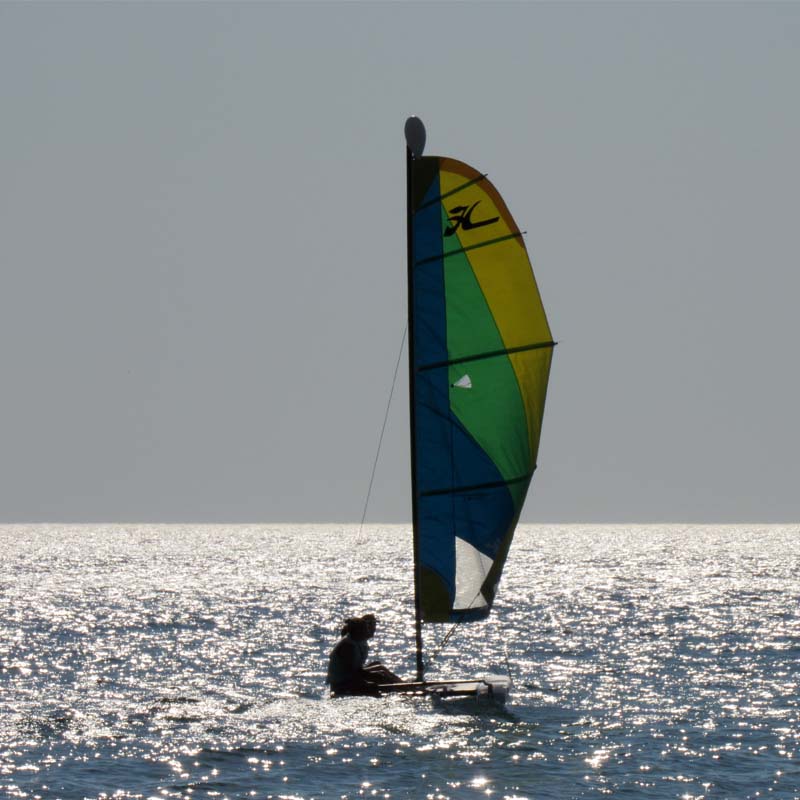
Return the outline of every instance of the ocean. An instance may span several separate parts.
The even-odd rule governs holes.
[[[505,708],[486,702],[399,697],[329,700],[323,682],[328,654],[344,617],[373,610],[380,620],[371,653],[409,678],[414,669],[410,534],[407,526],[279,525],[239,526],[164,525],[0,526],[0,797],[19,798],[446,798],[800,798],[800,530],[799,526],[556,525],[520,526],[490,620],[460,627],[433,661],[430,677],[464,677],[493,672],[510,673],[514,687]],[[429,655],[449,629],[437,625],[426,633]]]

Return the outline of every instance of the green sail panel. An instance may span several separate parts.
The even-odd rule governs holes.
[[[546,316],[520,231],[493,185],[472,167],[449,158],[419,157],[412,162],[412,286],[413,388],[417,562],[421,615],[425,621],[461,621],[483,618],[489,613],[515,528],[536,463],[553,343]]]

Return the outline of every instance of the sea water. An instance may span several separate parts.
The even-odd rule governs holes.
[[[380,618],[372,653],[408,677],[414,664],[409,532],[407,526],[5,526],[0,534],[0,796],[15,798],[587,798],[800,798],[800,529],[796,526],[522,526],[517,533],[491,620],[459,628],[431,664],[430,677],[469,677],[489,672],[511,673],[513,692],[504,708],[485,703],[402,697],[329,700],[323,684],[327,656],[344,616],[371,611]],[[430,655],[448,629],[439,625],[425,632]]]

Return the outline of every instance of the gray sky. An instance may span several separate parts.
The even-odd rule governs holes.
[[[237,4],[1,3],[0,8],[0,356],[3,376],[0,421],[0,521],[359,521],[405,318],[404,119],[416,112],[428,125],[428,152],[457,157],[490,174],[523,230],[557,341],[537,471],[524,521],[798,521],[800,517],[798,321],[800,197],[800,4]],[[367,519],[409,520],[406,375],[402,369]]]

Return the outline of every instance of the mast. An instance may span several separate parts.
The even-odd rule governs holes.
[[[405,124],[406,152],[407,210],[407,278],[408,298],[407,303],[408,325],[409,385],[410,454],[414,575],[415,638],[416,650],[416,681],[421,682],[424,676],[420,588],[421,580],[419,554],[418,525],[418,509],[416,485],[416,443],[415,412],[414,305],[413,278],[413,159],[422,155],[426,138],[424,124],[416,117],[409,117]]]

